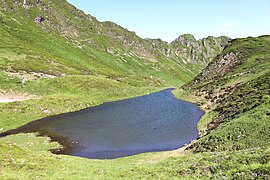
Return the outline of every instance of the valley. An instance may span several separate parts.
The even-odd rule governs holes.
[[[29,1],[24,5],[22,1],[0,0],[0,102],[0,134],[19,127],[36,120],[61,114],[74,112],[100,105],[106,102],[111,102],[141,96],[175,86],[174,94],[176,98],[198,104],[205,113],[197,126],[199,138],[179,149],[166,152],[151,152],[113,160],[98,160],[62,155],[51,154],[50,150],[62,148],[60,143],[52,142],[48,136],[40,136],[36,133],[21,133],[0,138],[0,179],[7,179],[113,179],[214,179],[267,179],[270,174],[270,115],[270,78],[270,35],[265,36],[231,39],[225,36],[216,37],[210,36],[197,41],[192,34],[183,34],[170,43],[157,39],[142,39],[134,33],[112,22],[99,22],[94,16],[86,14],[66,1],[58,0]]]

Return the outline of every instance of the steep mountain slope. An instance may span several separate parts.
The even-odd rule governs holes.
[[[196,99],[200,99],[199,103],[207,110],[213,111],[216,115],[213,121],[209,126],[209,129],[215,128],[218,124],[229,121],[237,117],[241,116],[241,114],[249,111],[259,106],[267,101],[268,99],[270,89],[269,82],[270,63],[269,58],[270,40],[269,36],[260,36],[262,37],[255,38],[237,39],[232,41],[230,45],[225,48],[222,54],[218,56],[191,82],[187,85],[183,87],[185,90],[192,91]]]
[[[179,96],[200,104],[203,109],[207,112],[198,125],[200,132],[201,138],[194,142],[189,148],[195,153],[210,152],[215,152],[224,153],[224,155],[229,157],[236,152],[247,152],[255,154],[263,160],[255,166],[252,162],[247,161],[245,168],[236,170],[234,176],[235,177],[249,178],[258,176],[267,178],[270,174],[269,167],[270,161],[269,157],[270,142],[269,144],[270,132],[270,112],[270,52],[270,36],[262,36],[257,38],[249,38],[233,40],[230,45],[225,48],[222,54],[218,56],[192,81],[187,85],[183,86],[176,94]],[[242,161],[236,164],[240,166],[246,163]],[[220,164],[216,163],[217,167]]]
[[[178,51],[183,51],[190,48],[194,43],[181,44],[181,47],[177,47],[177,43],[171,44],[169,48],[175,49],[170,56],[164,52],[154,47],[153,43],[140,38],[133,32],[131,32],[111,22],[98,22],[95,17],[86,14],[72,6],[68,2],[61,0],[51,1],[47,0],[39,1],[38,3],[34,0],[28,0],[25,6],[22,1],[1,1],[1,37],[7,37],[2,41],[8,49],[13,49],[12,53],[15,59],[20,59],[20,63],[13,62],[11,66],[8,60],[2,65],[2,69],[10,68],[15,71],[40,72],[58,76],[62,74],[79,74],[104,75],[115,78],[123,78],[130,76],[134,79],[142,80],[150,75],[154,78],[168,82],[182,84],[192,79],[206,64],[214,55],[219,54],[226,43],[217,41],[213,38],[203,40],[206,44],[197,45],[184,55],[180,56]],[[206,52],[200,60],[195,60],[201,48]],[[207,49],[200,46],[206,46],[207,43]],[[212,41],[218,42],[215,45]],[[20,56],[15,54],[20,52]],[[12,45],[8,43],[12,41]],[[166,44],[162,48],[166,48]]]

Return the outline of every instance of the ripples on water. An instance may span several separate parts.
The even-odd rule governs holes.
[[[33,122],[21,128],[18,128],[16,133],[20,132],[39,132],[43,135],[47,135],[64,142],[67,148],[58,152],[71,155],[97,159],[109,159],[122,157],[147,152],[163,151],[176,149],[197,138],[197,130],[196,126],[203,113],[196,105],[176,99],[172,93],[172,89],[167,89],[162,91],[139,97],[115,102],[108,103],[92,108],[77,112],[47,118]]]

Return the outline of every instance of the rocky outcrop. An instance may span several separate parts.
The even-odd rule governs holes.
[[[195,39],[193,35],[187,34],[185,34],[180,36],[170,44],[172,47],[171,53],[179,59],[184,59],[182,60],[186,63],[202,63],[206,65],[207,64],[216,56],[221,53],[225,46],[228,44],[229,38],[224,36],[218,37],[217,38],[210,36],[206,38],[198,40]]]
[[[214,78],[223,76],[229,72],[232,68],[241,63],[240,58],[239,59],[240,54],[239,52],[235,53],[231,52],[230,53],[217,56],[216,59],[211,62],[208,67],[205,68],[195,79],[193,83],[195,84],[200,83],[207,80],[214,79]]]
[[[200,40],[196,40],[194,36],[190,34],[185,34],[180,36],[175,40],[171,43],[168,43],[159,39],[146,39],[151,45],[152,48],[157,50],[161,53],[167,57],[178,60],[178,61],[182,61],[186,64],[190,63],[195,64],[201,65],[203,69],[203,67],[204,67],[213,59],[219,54],[221,53],[224,48],[225,48],[229,41],[229,38],[224,36],[218,37],[214,37],[210,36],[206,38]]]
[[[44,16],[41,15],[41,16],[35,18],[35,22],[37,23],[41,23],[45,20]]]

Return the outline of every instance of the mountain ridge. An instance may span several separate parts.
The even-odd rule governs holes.
[[[2,2],[2,10],[5,11],[9,5],[13,9],[9,10],[14,13],[12,19],[16,22],[23,24],[22,20],[14,15],[21,12],[27,16],[31,22],[32,26],[38,26],[50,35],[58,35],[65,38],[68,41],[75,45],[78,49],[87,51],[88,52],[92,49],[98,50],[112,55],[113,56],[121,56],[125,59],[123,56],[132,54],[138,57],[144,61],[151,61],[152,63],[156,63],[161,60],[169,61],[173,61],[172,64],[177,64],[184,67],[184,68],[189,70],[184,73],[188,76],[194,76],[191,72],[197,73],[206,66],[206,65],[214,55],[220,53],[224,45],[212,45],[208,48],[203,48],[206,52],[200,60],[196,61],[195,58],[197,56],[191,54],[194,53],[199,54],[198,50],[202,45],[202,43],[195,48],[186,47],[185,51],[190,51],[184,56],[179,57],[179,53],[175,52],[180,50],[172,46],[168,47],[167,43],[162,43],[160,48],[156,49],[154,44],[137,36],[134,32],[130,32],[116,24],[108,21],[104,22],[100,22],[93,16],[84,14],[83,12],[65,1],[47,1],[45,0],[38,3],[35,1],[27,1],[27,5],[24,5],[21,1],[7,2]],[[174,53],[172,55],[165,53],[169,51]],[[208,51],[213,51],[211,55],[208,55]],[[65,11],[58,11],[61,9],[65,9]],[[2,24],[5,20],[2,17]],[[196,63],[201,65],[196,67]],[[158,69],[161,67],[156,67],[154,68]]]

